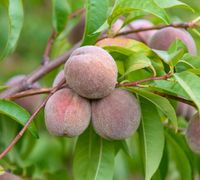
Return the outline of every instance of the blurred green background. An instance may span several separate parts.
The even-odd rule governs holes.
[[[27,132],[24,139],[22,140],[17,145],[9,156],[8,158],[12,165],[6,165],[8,167],[18,174],[28,175],[41,178],[48,177],[47,179],[71,179],[72,159],[72,153],[76,139],[62,138],[56,138],[49,135],[46,130],[43,121],[43,111],[37,117],[36,122],[40,130],[40,139],[36,141]],[[17,74],[29,74],[40,65],[48,38],[52,31],[52,12],[51,1],[47,0],[30,0],[26,1],[24,0],[24,10],[25,16],[23,29],[18,44],[14,53],[1,63],[0,80],[0,86],[10,77]],[[132,160],[125,155],[121,153],[116,157],[115,178],[116,180],[131,179],[142,179],[140,173],[142,165],[138,155],[138,151],[132,143],[133,149],[133,156]],[[200,0],[183,0],[187,3],[195,10],[195,14],[187,9],[174,8],[168,11],[169,15],[172,17],[172,21],[184,21],[182,22],[190,21],[196,18],[200,15]],[[0,52],[4,48],[7,36],[8,28],[7,24],[8,18],[4,7],[0,6]],[[6,132],[12,132],[9,127],[13,126],[14,121],[7,122],[6,127],[8,123],[12,123],[12,125],[0,131],[1,139],[5,138],[5,145],[13,137],[20,128],[21,127],[15,126],[13,132],[5,135]],[[55,71],[46,76],[41,82],[43,86],[50,86],[54,76],[58,70]],[[200,38],[190,30],[196,42],[198,49],[200,48]],[[16,148],[20,149],[22,159],[18,159],[15,155],[19,153],[16,152]],[[174,179],[178,178],[177,173],[173,171],[171,175]],[[155,24],[160,23],[155,19],[151,17]],[[134,142],[138,141],[137,133]],[[174,164],[172,163],[169,167],[173,169]],[[16,163],[21,168],[15,168]],[[3,146],[0,146],[0,150],[3,150]],[[67,167],[67,174],[65,169],[62,167]],[[5,165],[7,163],[4,162],[0,162]],[[26,154],[30,154],[28,158]],[[57,175],[53,173],[57,171]],[[31,143],[31,145],[26,145]]]

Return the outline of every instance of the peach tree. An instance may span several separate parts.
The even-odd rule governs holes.
[[[184,179],[188,180],[200,177],[200,76],[200,60],[198,49],[200,40],[198,9],[191,3],[187,4],[178,0],[75,0],[52,0],[45,3],[51,8],[43,7],[52,10],[46,14],[52,16],[50,33],[39,65],[27,74],[19,73],[9,79],[0,75],[0,178],[25,179],[71,179],[80,180],[143,179],[147,180],[176,179]],[[20,38],[28,27],[23,24],[29,14],[23,0],[1,0],[0,9],[7,13],[7,36],[1,36],[3,40],[0,49],[0,63],[6,62],[14,55],[21,40]],[[179,16],[179,10],[182,14],[193,13],[189,20]],[[31,46],[31,37],[25,46]],[[38,33],[34,31],[34,35],[40,40]],[[14,68],[19,65],[8,65]],[[31,24],[38,22],[33,20]],[[38,27],[38,31],[44,27]]]

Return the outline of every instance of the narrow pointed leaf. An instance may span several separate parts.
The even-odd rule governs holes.
[[[4,100],[0,100],[0,113],[10,117],[11,118],[17,122],[22,125],[25,125],[28,120],[29,120],[30,116],[28,112],[24,109],[18,105],[11,101]],[[35,123],[31,123],[29,127],[28,128],[28,129],[34,137],[38,138],[38,135],[37,130],[34,124]]]
[[[188,71],[183,71],[185,72],[179,73],[174,74],[174,76],[179,84],[185,91],[191,99],[196,105],[199,111],[200,111],[200,92],[199,94],[200,86],[200,78],[196,75]]]
[[[146,100],[142,98],[141,99],[142,119],[141,125],[142,131],[142,138],[144,146],[145,158],[145,178],[146,180],[150,180],[151,178],[158,168],[162,158],[164,147],[164,132],[160,117],[156,108],[153,104]]]
[[[165,98],[160,96],[147,91],[136,88],[131,88],[131,90],[132,90],[136,93],[143,97],[151,102],[160,109],[163,114],[170,119],[172,123],[175,127],[176,129],[177,127],[177,119],[175,111],[173,107],[168,100],[168,99]]]
[[[73,164],[74,176],[76,180],[111,180],[113,179],[114,163],[115,152],[114,149],[114,144],[111,142],[107,141],[96,135],[91,127],[89,127],[84,134],[81,135],[78,140],[75,151],[75,155]]]
[[[23,7],[22,0],[9,0],[8,7],[9,24],[9,28],[8,37],[6,45],[4,49],[0,55],[0,60],[1,60],[13,52],[15,48],[21,32],[23,24],[24,13],[23,12]]]

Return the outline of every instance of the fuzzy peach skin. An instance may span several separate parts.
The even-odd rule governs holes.
[[[62,80],[64,77],[64,70],[61,70],[56,76],[53,82],[53,87],[57,86]]]
[[[70,87],[77,93],[81,96],[91,99],[95,99],[102,98],[110,94],[114,89],[117,82],[117,66],[114,60],[110,54],[103,49],[99,47],[95,46],[85,46],[77,49],[73,52],[67,61],[64,68],[65,73],[65,77],[68,85]]]
[[[153,24],[149,21],[144,19],[140,19],[133,21],[122,28],[123,22],[123,20],[122,19],[118,19],[113,25],[111,29],[111,32],[114,34],[128,31],[135,30],[142,28],[148,28],[153,26]],[[147,44],[152,36],[154,35],[157,30],[148,30],[150,31],[146,31],[135,33],[131,33],[126,35],[120,36],[120,37],[132,39],[142,42],[146,43]]]
[[[191,35],[186,31],[182,29],[179,29],[171,27],[167,27],[159,30],[152,36],[149,42],[149,46],[154,49],[162,50],[166,50],[170,47],[171,43],[172,43],[177,39],[179,39],[183,41],[187,47],[190,54],[195,55],[197,54],[197,51],[195,43]]]
[[[193,106],[180,102],[178,102],[176,110],[176,114],[179,116],[181,116],[187,120],[189,121],[192,117],[197,111]]]
[[[195,153],[200,153],[200,117],[199,113],[196,113],[190,120],[187,128],[186,135],[186,139],[188,144],[192,151],[197,152]]]
[[[4,174],[0,175],[0,180],[20,180],[20,177],[17,176],[13,174],[6,172]]]
[[[72,90],[68,88],[64,88],[60,90],[59,90],[52,95],[47,102],[45,106],[45,123],[48,130],[51,134],[58,136],[65,136],[72,137],[80,135],[88,126],[90,121],[91,113],[91,107],[90,102],[86,99],[82,97],[77,94]]]
[[[137,129],[140,123],[141,112],[140,107],[136,99],[132,94],[127,91],[120,89],[115,89],[110,95],[102,99],[92,101],[92,123],[96,133],[103,137],[103,138],[113,140],[119,140],[127,138],[131,136]]]

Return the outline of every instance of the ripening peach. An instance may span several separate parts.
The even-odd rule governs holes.
[[[140,123],[140,119],[141,113],[140,107],[136,99],[130,92],[120,89],[115,89],[111,94],[99,100],[93,100],[92,103],[92,123],[96,133],[103,137],[107,139],[114,140],[119,140],[127,138],[131,136],[137,129]]]
[[[117,66],[114,60],[110,54],[103,49],[99,47],[95,46],[85,46],[77,49],[73,52],[67,61],[64,68],[65,76],[68,86],[81,96],[91,99],[95,99],[102,98],[110,94],[114,89],[117,82]]]
[[[80,135],[88,126],[90,121],[91,113],[91,107],[90,102],[86,99],[82,97],[77,94],[72,90],[68,88],[64,88],[60,90],[59,90],[52,95],[47,102],[45,106],[45,123],[48,130],[51,134],[58,136],[65,136],[72,137]]]

